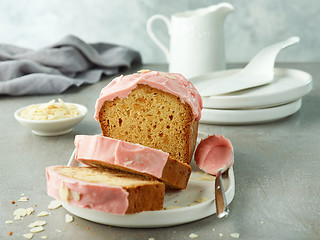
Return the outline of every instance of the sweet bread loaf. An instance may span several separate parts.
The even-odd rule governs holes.
[[[201,114],[202,104],[201,97],[192,84],[181,75],[176,73],[167,73],[152,71],[146,71],[130,75],[117,77],[101,91],[100,96],[96,103],[95,119],[99,121],[103,135],[108,137],[139,144],[164,151],[170,154],[170,157],[184,163],[190,163],[196,142],[198,124]]]
[[[187,185],[191,172],[191,168],[189,164],[183,163],[171,158],[168,153],[155,149],[136,144],[131,143],[98,135],[93,135],[89,136],[85,135],[77,135],[75,138],[75,147],[76,145],[75,159],[86,165],[98,167],[104,167],[116,169],[123,171],[132,172],[137,174],[150,176],[163,182],[168,186],[178,189],[185,189]]]
[[[88,208],[110,213],[122,215],[136,213],[143,211],[160,210],[163,208],[163,202],[165,190],[165,185],[161,182],[137,175],[109,169],[105,169],[90,167],[78,167],[52,166],[46,169],[47,177],[47,187],[48,195],[65,202],[78,207]]]

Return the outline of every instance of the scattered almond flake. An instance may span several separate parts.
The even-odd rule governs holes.
[[[48,206],[48,209],[53,210],[58,208],[62,206],[61,202],[57,200],[52,200]]]
[[[60,233],[62,231],[58,229],[55,229],[57,230],[55,231]]]
[[[230,236],[234,238],[239,238],[240,236],[240,234],[238,233],[231,233]]]
[[[127,167],[127,166],[132,164],[134,162],[132,161],[126,161],[128,162],[124,162],[124,166]]]
[[[64,182],[62,182],[59,189],[59,195],[61,200],[65,202],[67,202],[69,199],[70,192],[69,189],[65,186]]]
[[[215,180],[215,176],[205,173],[201,175],[200,178],[201,180],[214,181]]]
[[[72,222],[73,221],[73,217],[71,215],[67,214],[66,214],[65,218],[65,222],[68,223]]]
[[[14,220],[19,220],[24,219],[20,216],[16,215],[14,218]]]
[[[152,237],[150,238],[147,239],[149,240],[156,240]]]
[[[209,199],[205,197],[202,197],[198,199],[194,202],[198,203],[202,203],[208,201]]]
[[[27,210],[23,208],[19,208],[15,210],[13,214],[15,216],[23,217],[27,215]]]
[[[22,193],[21,196],[25,196],[25,193]]]
[[[40,226],[36,227],[32,228],[31,227],[30,232],[35,233],[41,232],[44,231],[44,227]]]
[[[22,197],[17,201],[21,202],[25,202],[29,200],[29,198],[24,196],[25,197]]]
[[[42,236],[39,238],[43,239],[47,239],[47,236]]]
[[[33,235],[33,233],[27,233],[22,235],[24,236],[22,237],[25,237],[27,239],[32,239]]]
[[[27,214],[30,215],[34,212],[34,210],[31,206],[30,208],[26,208]]]
[[[214,227],[212,230],[213,231],[215,231]]]
[[[197,181],[201,181],[201,178],[199,177],[190,177],[190,180]]]
[[[11,220],[9,220],[4,223],[8,224],[12,224],[14,222]]]
[[[173,76],[162,73],[159,74],[161,75],[168,78],[176,80],[174,79],[177,79]]]
[[[262,221],[259,223],[263,224],[265,222]]]
[[[44,211],[40,212],[37,216],[38,217],[42,217],[47,216],[50,214],[46,211]]]
[[[42,226],[43,226],[48,222],[44,221],[38,220],[34,222],[29,224],[28,227],[31,228]]]
[[[80,201],[80,193],[74,191],[70,191],[71,193],[71,198],[75,200],[76,201]]]
[[[146,73],[150,72],[150,70],[146,69],[142,69],[137,72],[139,73]]]
[[[163,209],[168,210],[173,209],[182,208],[179,206],[167,206]]]
[[[224,235],[221,233],[219,233],[219,236],[222,237]]]
[[[194,233],[190,233],[192,234],[189,234],[189,238],[195,239],[193,238],[198,238],[198,235]]]

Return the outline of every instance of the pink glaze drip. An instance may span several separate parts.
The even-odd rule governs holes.
[[[59,189],[62,183],[71,191],[76,192],[80,194],[80,200],[78,201],[71,199],[67,202],[71,205],[84,208],[94,209],[100,211],[116,214],[123,215],[125,214],[129,204],[128,199],[129,193],[119,186],[107,185],[108,184],[91,183],[65,176],[55,171],[55,167],[62,167],[60,166],[51,166],[46,168],[47,180],[47,189],[48,195],[59,200],[60,200]]]
[[[110,101],[117,97],[124,98],[128,96],[133,89],[137,87],[138,84],[143,84],[148,85],[151,87],[156,88],[175,95],[191,106],[194,116],[194,120],[199,121],[201,117],[202,103],[201,96],[191,82],[184,78],[181,74],[175,73],[168,73],[153,71],[145,73],[138,73],[125,76],[121,76],[114,79],[105,87],[101,90],[100,96],[96,102],[96,106],[95,119],[99,121],[99,113],[102,106],[105,101]]]
[[[77,135],[75,138],[75,142],[76,150],[75,159],[81,162],[83,160],[95,162],[104,162],[118,166],[120,166],[140,172],[149,174],[158,178],[161,178],[163,169],[168,160],[169,154],[160,150],[154,149],[137,144],[135,144],[97,135],[93,136]]]
[[[195,153],[195,160],[199,168],[210,174],[215,175],[219,169],[223,168],[224,170],[230,167],[233,163],[234,158],[233,155],[233,147],[230,141],[223,136],[213,135],[207,138],[202,140],[198,146]]]

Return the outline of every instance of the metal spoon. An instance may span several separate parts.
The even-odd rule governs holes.
[[[202,140],[198,146],[195,153],[195,160],[200,169],[204,170],[207,173],[216,176],[215,183],[215,198],[217,218],[221,218],[229,215],[229,211],[226,199],[225,194],[222,178],[223,173],[226,172],[233,165],[234,159],[233,147],[230,141],[222,136],[212,135],[207,138]]]
[[[267,84],[272,82],[274,77],[274,66],[275,60],[279,52],[283,49],[296,43],[300,41],[299,37],[294,36],[284,41],[276,43],[267,47],[263,49],[240,71],[232,75],[224,77],[212,79],[210,78],[202,80],[198,82],[194,79],[194,84],[201,96],[208,96],[219,95],[224,94],[259,86]]]

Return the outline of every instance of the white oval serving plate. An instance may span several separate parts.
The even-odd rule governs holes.
[[[278,120],[289,116],[295,113],[301,108],[302,100],[298,99],[296,101],[279,106],[259,109],[240,110],[206,109],[202,109],[202,115],[199,123],[215,124],[230,125],[237,125],[254,124],[268,122]]]
[[[292,69],[275,68],[275,78],[273,82],[267,85],[249,89],[227,94],[208,97],[202,97],[204,108],[223,109],[239,109],[258,108],[262,108],[279,105],[291,102],[302,97],[312,90],[312,76],[304,71]],[[216,72],[193,78],[189,80],[197,87],[197,82],[200,82],[212,77],[212,85],[214,85],[214,78],[231,75],[241,70],[239,69],[233,69],[229,70]]]
[[[205,180],[202,176],[208,176],[199,170],[194,161],[191,164],[193,170],[187,188],[181,191],[167,190],[165,194],[164,203],[164,208],[170,208],[166,210],[152,211],[147,211],[135,214],[125,215],[118,215],[90,209],[77,207],[71,205],[67,203],[63,203],[64,208],[71,213],[77,216],[97,223],[120,227],[139,228],[151,228],[172,226],[186,223],[198,220],[207,217],[216,213],[216,210],[214,198],[214,180]],[[235,180],[233,168],[230,168],[227,176],[223,178],[227,203],[230,204],[234,197],[235,191]],[[74,151],[69,161],[68,166],[83,166],[74,159]],[[206,134],[200,133],[198,137],[206,137]],[[201,203],[201,200],[208,200]],[[200,204],[196,202],[200,200]]]

